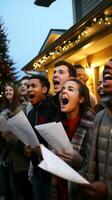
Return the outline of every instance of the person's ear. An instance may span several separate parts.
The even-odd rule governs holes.
[[[82,96],[79,97],[79,102],[80,104],[84,102],[84,97]]]
[[[42,89],[42,93],[45,94],[46,94],[48,89],[46,89],[48,88],[44,86]]]

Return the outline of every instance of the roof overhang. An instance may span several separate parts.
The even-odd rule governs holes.
[[[85,48],[87,44],[91,44],[91,50],[92,48],[92,41],[96,41],[96,43],[102,39],[105,40],[107,45],[111,46],[112,36],[112,0],[107,0],[103,1],[94,9],[80,21],[73,26],[68,30],[60,37],[50,45],[47,47],[41,52],[32,60],[26,65],[21,69],[25,71],[30,70],[38,70],[42,67],[44,66],[44,67],[51,63],[54,63],[61,59],[67,59],[65,58],[69,56],[69,57],[73,55],[74,51],[76,53],[80,49],[84,48],[85,45]],[[105,49],[105,45],[101,47]],[[93,47],[94,49],[94,45],[93,43]],[[86,51],[87,53],[87,48]],[[107,43],[108,40],[108,44]]]
[[[48,35],[43,44],[39,52],[39,54],[50,45],[63,34],[64,34],[66,30],[62,29],[51,29],[48,34]]]

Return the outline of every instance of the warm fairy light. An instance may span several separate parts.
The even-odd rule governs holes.
[[[48,59],[52,59],[56,58],[60,55],[64,54],[64,52],[65,52],[77,45],[79,44],[82,39],[82,38],[87,36],[89,29],[90,29],[97,23],[101,25],[103,24],[106,25],[111,25],[112,21],[112,16],[105,14],[100,18],[98,20],[96,17],[92,19],[92,20],[89,25],[88,24],[85,28],[84,27],[82,31],[81,29],[79,33],[74,39],[66,41],[65,41],[60,45],[62,46],[56,47],[57,48],[51,51],[46,55],[45,55],[40,59],[33,64],[34,69],[36,69],[40,67],[45,64],[48,60]],[[89,44],[88,44],[83,47],[83,48],[87,48]]]
[[[87,75],[89,76],[93,74],[93,67],[86,67],[85,70]]]

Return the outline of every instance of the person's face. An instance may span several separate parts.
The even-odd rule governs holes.
[[[21,81],[20,86],[20,94],[23,96],[27,95],[27,89],[28,79],[25,79]]]
[[[14,95],[14,89],[10,86],[6,86],[5,91],[5,98],[10,102],[12,102]]]
[[[68,72],[68,67],[64,65],[62,65],[60,66],[58,68],[58,66],[54,68],[53,80],[54,92],[56,93],[60,92],[62,87],[66,81],[70,79],[69,70]]]
[[[83,84],[87,84],[86,83],[88,79],[88,77],[84,69],[80,68],[75,70],[77,71],[77,73],[76,78],[82,82]]]
[[[103,82],[104,92],[107,94],[111,94],[112,96],[112,61],[108,61],[110,62],[106,63],[105,67],[104,65],[103,78]]]
[[[45,94],[47,90],[47,88],[46,87],[42,87],[42,86],[39,79],[34,79],[36,78],[29,80],[28,85],[27,83],[27,87],[29,99],[32,104],[33,105],[37,104],[44,100],[45,98]]]
[[[65,113],[74,113],[74,115],[77,111],[79,112],[80,103],[82,103],[84,99],[84,97],[80,96],[79,91],[79,85],[75,82],[71,80],[72,81],[67,81],[62,88],[62,91],[59,97],[60,99],[61,111]]]
[[[100,80],[99,79],[97,87],[97,91],[100,97],[103,97],[104,95],[104,91],[103,82],[104,81]]]

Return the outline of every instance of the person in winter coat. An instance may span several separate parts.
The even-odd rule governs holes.
[[[46,141],[40,136],[38,132],[35,128],[35,125],[37,125],[52,122],[57,112],[57,108],[52,99],[49,95],[48,97],[48,93],[50,86],[50,84],[48,80],[45,76],[39,75],[34,75],[29,78],[28,87],[28,91],[29,99],[32,105],[32,109],[29,111],[28,116],[29,121],[31,124],[40,143],[48,147],[48,145]],[[29,156],[32,162],[33,168],[33,188],[35,200],[50,200],[51,198],[51,174],[41,169],[37,166],[42,158],[40,150],[40,146],[35,147],[35,149],[30,148],[32,147],[26,146],[25,148],[25,152],[26,156]],[[34,153],[36,152],[40,152],[38,154]]]
[[[79,81],[75,79],[71,79],[67,81],[66,81],[62,88],[59,98],[60,100],[61,112],[57,119],[61,121],[64,127],[68,137],[73,147],[73,153],[71,154],[67,152],[60,152],[56,151],[55,153],[62,159],[66,162],[74,169],[78,171],[84,176],[86,176],[87,164],[88,147],[89,139],[90,132],[92,127],[94,114],[92,110],[88,108],[89,102],[89,93],[88,88]],[[77,199],[77,191],[78,190],[74,189],[76,185],[70,182],[68,186],[68,181],[65,180],[59,177],[54,176],[53,181],[52,199],[55,200],[60,200]]]
[[[112,59],[104,66],[103,77],[103,85],[105,94],[109,97],[105,103],[105,108],[96,115],[94,123],[93,136],[93,140],[91,146],[91,153],[89,166],[88,179],[90,182],[90,184],[86,185],[79,186],[80,191],[85,199],[87,200],[91,200],[95,199],[96,200],[100,199],[105,200],[111,200],[112,198]]]
[[[22,196],[24,200],[31,198],[33,199],[32,185],[28,182],[28,174],[27,176],[29,163],[28,161],[24,155],[24,146],[20,140],[9,131],[6,132],[1,132],[0,137],[0,141],[2,146],[3,146],[1,159],[2,158],[1,162],[5,163],[5,165],[2,165],[2,178],[4,185],[4,191],[5,189],[4,195],[6,200],[16,200],[21,196]],[[7,83],[5,87],[4,94],[4,98],[2,107],[2,111],[0,114],[0,116],[2,116],[7,119],[8,119],[15,115],[20,111],[22,110],[20,103],[19,99],[20,100],[18,91],[17,87],[13,84],[11,83]]]

